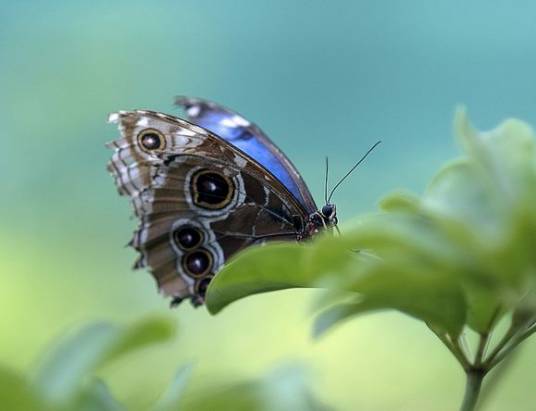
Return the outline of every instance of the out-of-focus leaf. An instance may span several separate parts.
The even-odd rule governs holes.
[[[344,286],[344,293],[350,291],[356,293],[355,301],[337,304],[320,314],[315,323],[314,334],[318,336],[341,321],[359,314],[385,309],[394,309],[419,319],[439,330],[446,332],[455,338],[459,335],[465,323],[466,306],[463,294],[455,281],[443,273],[428,272],[426,266],[416,262],[412,264],[402,261],[392,261],[385,263],[380,261],[369,268],[357,267],[355,271],[361,271],[363,274]]]
[[[420,259],[435,267],[435,270],[449,269],[453,260],[463,261],[465,263],[469,263],[463,259],[464,248],[468,245],[454,243],[439,229],[435,221],[427,217],[416,213],[392,212],[393,213],[372,215],[365,217],[355,229],[346,231],[340,240],[346,248],[360,250],[368,250],[385,260],[389,257],[411,256],[415,259]]]
[[[469,157],[478,165],[485,169],[491,180],[495,182],[497,191],[503,194],[502,200],[511,204],[526,199],[525,195],[532,192],[531,188],[535,178],[536,156],[536,142],[534,132],[530,126],[519,120],[511,119],[504,122],[495,129],[488,132],[478,132],[474,130],[469,121],[464,109],[459,109],[456,114],[454,123],[458,138]]]
[[[462,286],[467,304],[467,325],[472,329],[478,333],[486,333],[490,331],[493,325],[495,325],[506,311],[505,300],[500,297],[500,287],[495,286],[488,284],[482,284],[474,283],[469,278]]]
[[[423,203],[422,207],[442,217],[468,223],[468,227],[472,228],[480,235],[490,241],[499,241],[506,227],[505,215],[502,202],[496,197],[500,194],[493,187],[494,183],[480,166],[467,159],[463,159],[453,162],[445,167],[436,175],[423,198]]]
[[[413,286],[416,297],[424,292],[429,296],[455,289],[456,301],[460,301],[460,292],[464,298],[461,307],[468,312],[464,317],[470,327],[479,332],[486,331],[494,318],[498,320],[497,313],[499,301],[504,305],[506,300],[502,296],[500,277],[488,260],[493,261],[492,257],[487,258],[475,243],[471,234],[467,233],[465,243],[458,239],[464,235],[463,227],[457,227],[454,221],[448,228],[446,222],[438,224],[437,218],[426,215],[399,213],[392,213],[374,218],[369,218],[354,232],[348,233],[347,240],[355,247],[363,247],[374,250],[383,260],[381,264],[383,272],[392,277],[385,282],[395,284],[399,278],[404,278],[408,272],[412,275],[418,274],[422,281],[419,285],[410,279],[403,287],[410,294]],[[400,303],[394,299],[392,309]],[[430,291],[425,291],[422,287],[430,287]],[[407,314],[419,317],[416,312]],[[414,302],[421,301],[417,297]],[[432,291],[438,286],[438,291]],[[427,322],[426,318],[420,318]]]
[[[12,411],[44,411],[46,407],[42,402],[38,396],[32,389],[30,385],[25,378],[10,370],[0,366],[0,409]]]
[[[180,405],[183,401],[183,394],[191,377],[193,366],[192,364],[188,364],[179,369],[174,379],[168,388],[157,402],[152,409],[154,411],[177,411],[181,409]]]
[[[315,330],[320,333],[347,318],[361,313],[382,309],[395,309],[425,321],[436,331],[455,340],[464,325],[485,335],[505,314],[522,308],[529,317],[536,316],[536,299],[532,297],[536,286],[536,175],[536,137],[530,127],[518,120],[508,120],[490,132],[478,132],[470,124],[463,110],[459,110],[455,118],[455,128],[464,154],[441,169],[422,196],[400,193],[392,194],[381,202],[383,212],[362,217],[353,226],[343,230],[341,238],[324,236],[304,245],[272,245],[247,251],[240,255],[217,276],[209,288],[208,303],[210,311],[216,312],[232,301],[254,293],[290,287],[320,286],[331,289],[323,307],[333,304],[333,299],[352,293],[356,295],[353,301],[337,304],[319,317]]]
[[[176,322],[172,319],[168,317],[153,317],[142,319],[131,326],[127,327],[114,339],[113,344],[109,349],[106,355],[102,360],[102,363],[113,360],[132,351],[149,346],[153,344],[159,343],[171,340],[176,335]]]
[[[127,409],[115,399],[104,382],[100,379],[94,378],[89,383],[87,387],[83,388],[80,394],[73,404],[68,406],[69,409],[73,411],[124,411]]]
[[[385,197],[380,201],[379,205],[382,210],[387,211],[403,211],[410,212],[418,210],[420,206],[420,199],[414,195],[410,193],[402,192],[395,192]]]
[[[35,382],[35,386],[50,403],[64,404],[76,396],[85,378],[89,376],[100,363],[106,352],[113,345],[113,341],[120,333],[119,328],[106,324],[96,324],[85,328],[76,334],[67,338],[56,345],[38,370]]]
[[[355,303],[345,302],[336,304],[326,309],[316,317],[313,329],[313,337],[318,338],[322,336],[334,326],[339,324],[344,321],[352,318],[360,314],[388,308],[379,304],[375,304],[374,302],[356,299]]]
[[[204,386],[203,393],[199,393],[193,397],[188,397],[182,406],[178,410],[199,411],[208,411],[212,410],[231,411],[244,411],[257,410],[261,411],[268,410],[267,405],[269,400],[258,384],[254,382],[243,382],[232,385],[224,386]]]
[[[222,386],[204,387],[200,394],[186,400],[182,409],[190,411],[210,411],[214,410],[223,411],[274,411],[329,411],[330,409],[317,400],[307,387],[307,379],[301,367],[284,367],[259,380],[248,381]]]
[[[268,399],[266,410],[274,410],[274,403],[283,411],[290,410],[305,411],[333,411],[333,409],[322,402],[313,394],[309,387],[310,378],[306,368],[299,365],[286,365],[274,371],[264,378],[261,383]]]
[[[37,390],[52,404],[66,404],[75,398],[82,388],[85,380],[90,377],[95,370],[110,360],[148,345],[169,340],[173,336],[174,324],[173,320],[157,317],[150,319],[144,319],[128,327],[120,327],[107,324],[98,324],[87,327],[75,334],[67,337],[55,346],[53,350],[48,354],[38,370],[34,383]]]

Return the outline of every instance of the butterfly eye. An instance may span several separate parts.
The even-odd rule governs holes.
[[[199,249],[195,251],[185,255],[183,258],[182,263],[183,268],[188,275],[195,277],[200,277],[206,274],[211,270],[212,266],[212,257],[209,252],[203,249]]]
[[[196,205],[203,208],[212,209],[221,209],[226,207],[231,202],[234,192],[234,187],[231,180],[222,174],[213,171],[205,170],[201,170],[192,177],[191,190],[194,195],[193,198]]]
[[[327,218],[329,218],[333,213],[334,209],[332,205],[331,204],[327,204],[323,206],[321,211],[323,216]]]
[[[177,246],[184,250],[190,250],[197,247],[203,242],[204,236],[202,232],[197,228],[190,226],[185,226],[181,227],[173,231],[173,240]]]
[[[165,147],[165,139],[163,135],[159,131],[152,129],[146,129],[139,133],[138,138],[138,143],[142,150],[149,152],[156,150],[163,150]]]

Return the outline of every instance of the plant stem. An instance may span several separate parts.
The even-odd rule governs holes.
[[[505,347],[500,353],[493,358],[491,358],[489,363],[488,368],[491,369],[501,362],[505,358],[521,343],[530,336],[536,332],[536,326],[533,325],[522,333],[516,337],[511,340],[510,344]]]
[[[474,364],[478,367],[482,365],[483,360],[485,353],[489,340],[489,333],[485,332],[487,333],[484,333],[480,334],[478,348],[477,347],[477,352],[475,356]]]
[[[506,333],[501,339],[492,352],[488,357],[486,361],[487,368],[492,368],[488,366],[494,361],[494,360],[497,356],[511,340],[517,331],[516,328],[511,326]]]
[[[460,411],[475,411],[477,403],[481,388],[483,379],[485,375],[485,371],[482,369],[469,369],[466,374],[467,376],[465,392],[463,402]]]
[[[507,357],[502,361],[490,376],[486,378],[486,383],[483,387],[479,397],[480,398],[476,409],[480,410],[489,399],[499,383],[510,370],[514,364],[515,360],[518,358],[523,347],[518,347],[518,349],[514,351]]]
[[[459,345],[457,341],[452,341],[447,335],[440,332],[431,327],[430,328],[434,333],[449,350],[454,356],[458,361],[464,370],[466,370],[471,366],[465,354]]]

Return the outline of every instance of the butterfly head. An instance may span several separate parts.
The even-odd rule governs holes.
[[[333,228],[337,226],[338,221],[336,213],[336,208],[335,204],[328,203],[319,210],[309,215],[305,225],[305,229],[301,237],[302,238],[309,238],[314,235],[320,231],[327,229]]]
[[[330,227],[336,226],[338,222],[336,211],[336,206],[335,204],[327,203],[328,204],[324,205],[320,211],[321,216],[323,221],[323,225],[329,228]]]

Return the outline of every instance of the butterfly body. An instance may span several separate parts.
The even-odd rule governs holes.
[[[228,258],[248,246],[272,240],[305,240],[319,231],[336,225],[335,205],[327,204],[319,211],[307,187],[293,165],[260,129],[239,115],[223,107],[204,100],[181,98],[177,102],[186,109],[188,120],[148,110],[125,111],[112,114],[109,121],[118,123],[122,137],[108,145],[115,150],[107,167],[114,178],[120,194],[130,197],[139,225],[130,243],[139,253],[135,268],[149,267],[162,293],[173,298],[173,304],[189,297],[194,305],[202,304],[207,285]]]

